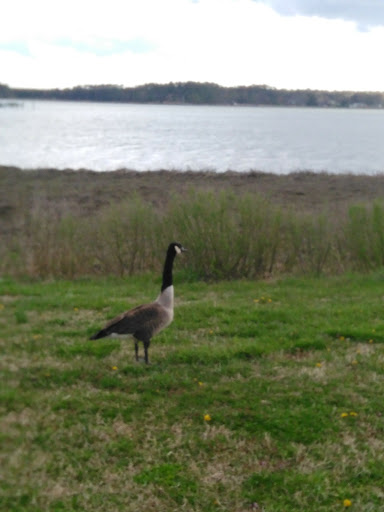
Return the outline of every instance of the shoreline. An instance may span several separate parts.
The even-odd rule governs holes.
[[[190,190],[218,192],[229,190],[238,195],[250,194],[258,195],[285,209],[292,209],[309,213],[317,213],[330,210],[336,214],[345,212],[350,205],[384,199],[384,174],[366,175],[303,171],[286,174],[276,174],[259,171],[242,172],[188,171],[167,170],[151,171],[136,171],[123,169],[112,171],[95,171],[87,169],[74,170],[42,169],[21,169],[17,167],[0,165],[0,224],[20,208],[28,210],[35,203],[43,199],[45,203],[60,210],[65,207],[76,214],[87,215],[108,204],[122,202],[135,195],[139,196],[155,205],[160,210],[165,207],[175,194],[185,196]]]

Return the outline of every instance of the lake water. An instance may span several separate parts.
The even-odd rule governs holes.
[[[102,170],[130,169],[142,171],[164,169],[185,170],[244,171],[255,170],[277,173],[284,173],[303,170],[371,174],[384,172],[384,110],[244,107],[234,106],[181,106],[28,101],[17,107],[0,107],[0,164],[16,166],[29,169],[42,167]]]

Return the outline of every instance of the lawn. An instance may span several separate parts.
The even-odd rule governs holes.
[[[133,342],[115,339],[87,340],[106,320],[128,308],[153,299],[161,283],[152,276],[119,279],[43,280],[1,279],[0,284],[1,382],[1,486],[0,509],[8,512],[136,511],[273,512],[354,510],[361,512],[384,510],[384,273],[327,278],[286,278],[267,281],[188,282],[183,271],[175,276],[176,303],[174,324],[153,339],[149,352],[151,366],[134,362]]]

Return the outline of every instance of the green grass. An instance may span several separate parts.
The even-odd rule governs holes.
[[[287,278],[271,281],[196,282],[182,283],[183,272],[176,276],[176,307],[174,323],[151,342],[149,367],[134,362],[133,342],[111,339],[88,341],[88,337],[109,318],[129,307],[151,300],[157,293],[152,276],[126,279],[98,279],[37,281],[0,279],[1,380],[0,393],[1,419],[1,481],[0,510],[16,512],[73,511],[218,511],[239,512],[254,510],[276,512],[345,510],[344,500],[351,500],[350,510],[363,512],[384,510],[384,342],[383,297],[384,275],[380,273],[326,278]]]

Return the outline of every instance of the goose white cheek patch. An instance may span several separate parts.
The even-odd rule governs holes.
[[[178,246],[175,246],[175,249],[177,254],[181,254],[182,251],[181,250]]]

